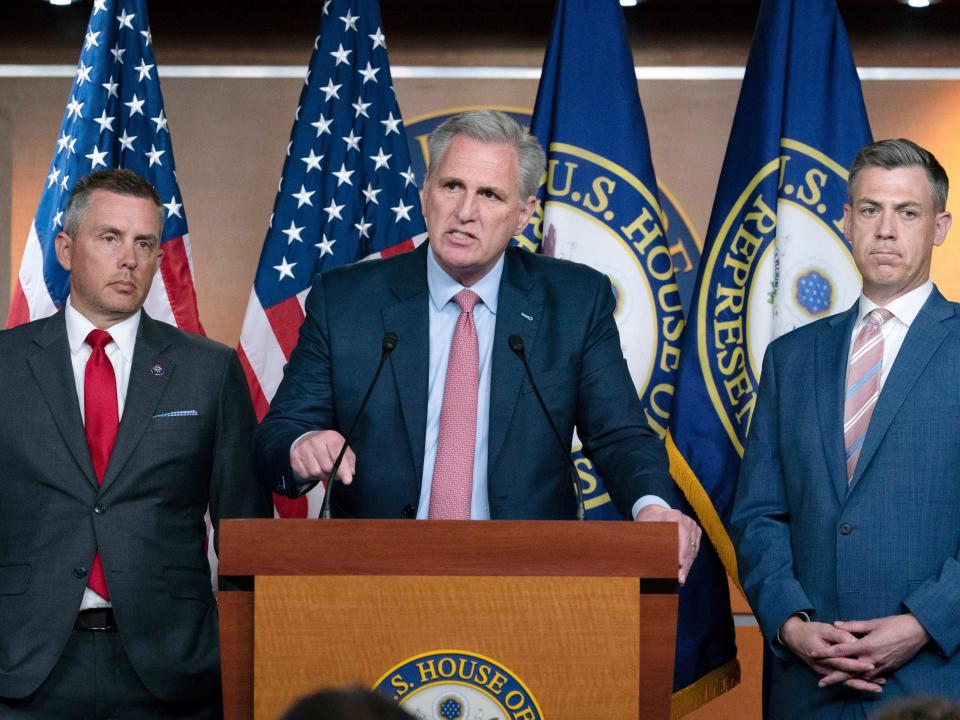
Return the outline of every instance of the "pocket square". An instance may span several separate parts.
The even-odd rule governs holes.
[[[171,411],[155,414],[152,418],[179,417],[198,416],[198,411],[194,409],[189,409],[187,410],[179,410]]]

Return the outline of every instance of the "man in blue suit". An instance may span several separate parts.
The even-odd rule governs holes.
[[[680,535],[679,577],[682,582],[699,548],[700,530],[692,520],[667,506],[674,493],[662,442],[647,424],[623,357],[613,313],[615,303],[609,279],[587,267],[507,247],[511,237],[523,229],[534,211],[536,191],[544,172],[545,156],[536,139],[501,112],[473,111],[452,117],[433,133],[428,144],[432,161],[424,187],[424,208],[430,239],[414,252],[385,260],[343,267],[316,277],[306,303],[306,318],[282,382],[255,438],[259,476],[276,491],[294,497],[327,478],[376,368],[380,339],[393,330],[399,341],[364,413],[360,416],[332,496],[334,514],[345,517],[546,519],[573,518],[577,508],[566,455],[560,448],[507,340],[519,335],[552,418],[568,444],[576,425],[586,455],[595,463],[622,515],[636,519],[677,522]]]
[[[860,299],[850,310],[793,331],[769,345],[764,361],[757,405],[744,458],[731,522],[744,588],[775,657],[768,665],[770,718],[863,718],[889,699],[918,692],[960,697],[960,445],[956,423],[960,420],[960,305],[946,301],[929,279],[933,247],[943,244],[952,220],[946,208],[948,180],[943,168],[929,152],[907,140],[885,140],[866,147],[856,156],[849,174],[849,200],[844,213],[845,231],[864,284]]]

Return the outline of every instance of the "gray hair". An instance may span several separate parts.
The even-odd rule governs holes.
[[[934,208],[937,213],[944,212],[946,207],[949,183],[947,173],[932,153],[910,140],[901,138],[877,141],[861,149],[856,156],[849,170],[848,187],[848,202],[852,203],[852,191],[856,179],[863,170],[870,167],[878,167],[890,170],[905,167],[920,167],[925,170],[934,200]]]
[[[439,167],[451,140],[457,135],[463,135],[481,142],[505,144],[515,148],[518,155],[518,189],[522,201],[536,194],[545,171],[546,161],[545,153],[538,140],[509,116],[502,112],[493,110],[472,110],[453,115],[437,127],[428,138],[428,149],[430,160],[427,177],[431,177],[433,170]]]
[[[73,188],[64,216],[63,231],[68,235],[75,237],[85,213],[89,206],[92,194],[96,191],[100,190],[126,196],[151,200],[156,207],[161,228],[164,222],[162,200],[154,187],[143,178],[130,170],[119,168],[113,168],[96,172],[81,178]]]

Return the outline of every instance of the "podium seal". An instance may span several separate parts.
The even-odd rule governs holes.
[[[536,700],[521,680],[507,668],[490,658],[463,650],[436,650],[409,658],[387,671],[375,684],[374,689],[382,695],[394,701],[419,720],[542,720],[542,712]]]

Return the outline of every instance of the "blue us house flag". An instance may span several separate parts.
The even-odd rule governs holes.
[[[847,166],[871,137],[859,80],[835,0],[767,0],[762,4],[721,174],[684,338],[668,441],[672,471],[699,516],[732,579],[737,583],[736,559],[726,528],[756,397],[763,354],[769,341],[799,326],[849,307],[859,294],[860,284],[843,231],[843,207],[847,197]]]
[[[678,286],[675,280],[641,103],[622,11],[617,0],[559,0],[530,128],[547,150],[548,168],[532,223],[516,241],[524,247],[587,264],[608,275],[617,297],[616,317],[624,353],[649,423],[662,435],[666,433],[684,321]],[[715,553],[704,547],[680,595],[673,706],[674,716],[690,711],[737,683],[739,674],[726,578]],[[575,439],[574,453],[584,486],[589,517],[595,519],[620,518]]]

